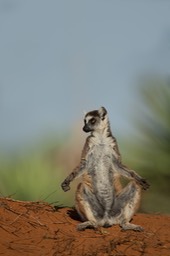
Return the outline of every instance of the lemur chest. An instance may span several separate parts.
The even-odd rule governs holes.
[[[107,160],[108,162],[111,156],[111,150],[110,146],[109,146],[105,144],[97,144],[99,145],[94,145],[93,148],[92,153],[91,155],[93,159],[94,157],[93,161],[96,160],[95,162],[100,162],[100,163],[105,160],[105,161]]]
[[[113,190],[113,182],[112,161],[112,145],[109,140],[94,140],[92,146],[89,151],[88,158],[87,162],[88,162],[87,168],[87,172],[89,176],[91,179],[93,189],[95,192],[97,196],[99,201],[103,200],[103,198],[107,199],[107,203],[110,205],[111,202],[112,204]]]
[[[89,151],[88,158],[89,167],[93,169],[94,171],[97,170],[101,172],[105,172],[106,171],[110,168],[112,159],[112,144],[110,140],[108,139],[98,138],[94,138],[93,141],[91,148]]]

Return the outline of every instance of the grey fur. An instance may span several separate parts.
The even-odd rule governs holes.
[[[130,222],[136,210],[140,200],[141,194],[141,188],[146,189],[150,186],[148,183],[134,171],[129,169],[121,163],[121,158],[116,140],[111,133],[107,112],[105,108],[101,107],[100,109],[89,112],[85,115],[83,131],[92,133],[87,139],[82,153],[82,157],[79,165],[64,181],[61,185],[64,191],[66,191],[70,189],[69,185],[72,180],[82,175],[83,175],[83,179],[77,188],[76,197],[76,208],[81,217],[84,222],[78,225],[78,230],[83,230],[89,227],[95,228],[99,226],[111,226],[118,223],[124,230],[132,229],[138,231],[144,230],[143,228]],[[126,187],[116,192],[116,181],[120,175],[125,177],[131,180]]]

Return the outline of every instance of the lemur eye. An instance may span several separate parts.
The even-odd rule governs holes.
[[[90,121],[91,124],[95,124],[96,120],[95,118],[91,118]]]

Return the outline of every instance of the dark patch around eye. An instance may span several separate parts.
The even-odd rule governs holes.
[[[88,121],[92,124],[95,124],[96,123],[96,119],[94,118],[92,118]]]

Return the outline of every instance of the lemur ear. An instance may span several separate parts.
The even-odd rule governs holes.
[[[98,111],[100,116],[103,121],[107,113],[107,110],[103,107],[101,107]]]

